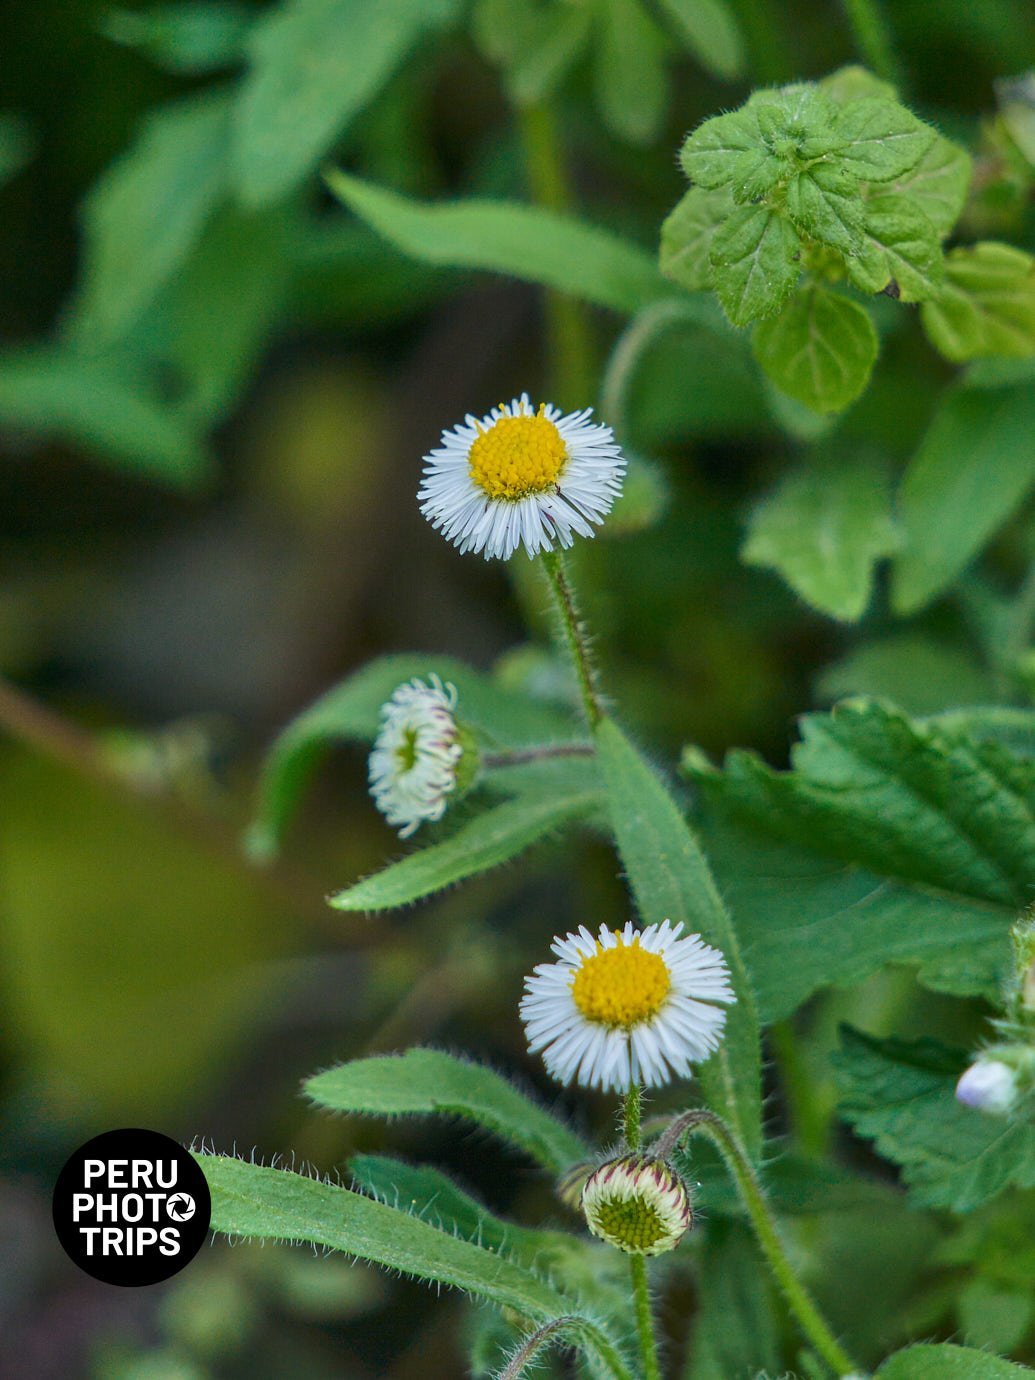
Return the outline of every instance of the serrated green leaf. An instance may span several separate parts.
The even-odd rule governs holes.
[[[635,0],[598,0],[596,15],[598,37],[595,49],[595,99],[605,124],[618,138],[633,144],[648,144],[658,135],[668,103],[668,86],[664,58],[664,39],[646,10]]]
[[[343,1188],[308,1177],[223,1156],[196,1154],[212,1194],[212,1230],[235,1238],[302,1241],[324,1246],[405,1274],[458,1289],[540,1324],[562,1316],[571,1319],[565,1333],[587,1350],[614,1380],[631,1380],[619,1348],[599,1326],[577,1316],[570,1299],[524,1267],[466,1240],[458,1239],[396,1209]]]
[[[818,82],[818,89],[830,99],[841,105],[868,98],[876,98],[888,101],[897,101],[898,93],[892,84],[878,77],[862,66],[854,64],[839,69]]]
[[[212,475],[213,463],[202,436],[183,418],[161,403],[147,382],[126,377],[104,362],[78,355],[71,350],[41,349],[0,356],[0,420],[8,428],[60,439],[82,449],[110,467],[178,488],[191,489],[204,483]]]
[[[609,232],[565,216],[517,203],[470,200],[436,205],[417,202],[337,171],[328,174],[328,184],[342,202],[408,255],[431,263],[494,271],[555,288],[619,312],[630,313],[672,292],[648,254]]]
[[[978,737],[958,721],[911,720],[893,707],[876,701],[850,700],[826,714],[807,715],[802,721],[802,742],[792,750],[792,771],[773,771],[751,752],[731,752],[720,774],[693,759],[687,764],[699,774],[702,786],[734,816],[767,834],[878,874],[1010,908],[1026,904],[1035,886],[1035,763],[989,738]]]
[[[837,164],[820,162],[802,170],[789,181],[786,192],[786,212],[800,232],[847,255],[856,253],[861,242],[864,207],[857,180]]]
[[[199,94],[148,115],[137,141],[105,173],[91,191],[84,206],[85,260],[77,307],[78,334],[93,346],[109,343],[129,329],[187,257],[227,187],[226,150],[229,131],[229,100],[222,92]]]
[[[740,327],[776,311],[792,291],[800,275],[800,244],[794,229],[784,217],[763,206],[744,206],[736,209],[718,228],[713,236],[710,254],[715,290],[731,322]]]
[[[370,663],[317,700],[282,731],[268,754],[261,777],[255,818],[249,836],[249,852],[259,858],[273,855],[307,781],[322,755],[336,742],[372,742],[378,731],[381,707],[397,686],[411,679],[435,674],[458,690],[458,711],[464,723],[498,741],[517,746],[562,741],[571,735],[571,722],[561,711],[496,686],[490,678],[453,659],[413,653],[393,655]]]
[[[776,569],[799,595],[819,611],[851,622],[861,617],[870,601],[875,562],[895,549],[899,538],[892,518],[888,478],[885,467],[851,460],[839,465],[812,463],[791,472],[753,512],[741,556],[747,564]]]
[[[732,80],[741,74],[745,57],[743,40],[733,8],[725,0],[661,0],[661,7],[669,16],[689,51],[709,70],[724,80]]]
[[[921,308],[923,327],[937,349],[955,363],[989,356],[1028,357],[1035,354],[1035,258],[1014,246],[985,241],[975,246],[954,248],[945,258],[945,280],[937,294]]]
[[[928,217],[941,237],[947,236],[956,224],[964,205],[972,171],[971,159],[964,150],[939,134],[913,169],[886,189],[905,198]]]
[[[1034,1373],[1026,1368],[980,1351],[949,1344],[921,1344],[906,1348],[888,1359],[878,1370],[876,1380],[1019,1380],[1024,1375]]]
[[[511,1083],[490,1069],[429,1049],[411,1049],[402,1055],[373,1057],[343,1064],[309,1078],[304,1085],[305,1092],[318,1105],[332,1111],[374,1116],[423,1115],[453,1116],[473,1121],[508,1143],[521,1148],[553,1176],[591,1154],[584,1142],[553,1116],[520,1093]]]
[[[1032,445],[1035,405],[1031,388],[1023,385],[1007,389],[985,390],[955,389],[947,395],[903,477],[897,504],[904,543],[893,564],[892,599],[896,612],[911,615],[946,589],[1031,491],[1035,481],[1035,449]]]
[[[550,96],[585,46],[589,34],[592,17],[589,7],[538,2],[534,0],[479,0],[473,11],[473,31],[475,39],[489,60],[502,67],[507,90],[517,105],[534,105]]]
[[[937,233],[923,212],[898,194],[867,200],[859,252],[847,260],[849,276],[854,283],[864,291],[875,293],[882,291],[893,281],[896,296],[905,302],[920,302],[936,295],[945,277],[944,259]]]
[[[749,1153],[757,1158],[761,1147],[761,1106],[759,1029],[753,994],[735,933],[698,842],[663,783],[613,722],[605,718],[596,729],[598,759],[610,802],[611,820],[619,853],[644,924],[677,921],[723,951],[729,967],[737,1002],[728,1010],[724,1043],[698,1070],[702,1089],[711,1106],[730,1121]]]
[[[818,413],[842,411],[865,390],[878,352],[878,337],[867,311],[844,296],[814,285],[794,294],[779,314],[756,325],[753,340],[754,355],[771,380],[791,397]]]
[[[100,29],[110,40],[138,50],[164,69],[179,74],[203,74],[223,69],[243,60],[245,36],[255,16],[247,6],[222,0],[214,4],[188,0],[184,3],[163,5],[142,12],[114,9],[104,16]]]
[[[878,97],[854,100],[845,105],[837,120],[836,128],[844,143],[838,154],[839,160],[848,171],[864,181],[883,182],[902,177],[917,165],[935,140],[935,131],[921,122],[899,102]]]
[[[842,1096],[840,1110],[859,1135],[875,1141],[878,1152],[901,1166],[905,1181],[918,1205],[970,1212],[1008,1187],[1035,1188],[1035,1125],[988,1115],[960,1103],[955,1096],[955,1086],[968,1058],[926,1039],[918,1041],[879,1040],[845,1028],[841,1052],[833,1057]]]
[[[680,151],[681,166],[691,182],[701,187],[716,188],[734,184],[738,168],[745,159],[754,160],[762,147],[756,115],[752,109],[745,108],[706,120],[687,137]]]
[[[482,809],[477,815],[461,824],[449,838],[440,843],[428,845],[375,874],[331,896],[329,905],[344,911],[382,911],[405,906],[465,879],[503,864],[548,835],[592,813],[600,804],[600,792],[589,791],[570,795],[554,792],[542,795],[525,792],[508,801]]]
[[[716,232],[736,210],[728,188],[710,189],[695,186],[687,192],[661,225],[660,268],[665,277],[691,292],[708,290],[714,282],[710,254]]]
[[[459,6],[450,0],[294,0],[270,9],[252,28],[248,41],[250,64],[235,110],[235,137],[232,158],[233,175],[241,198],[252,207],[266,205],[286,194],[319,164],[354,117],[371,101],[409,52],[455,18]]]

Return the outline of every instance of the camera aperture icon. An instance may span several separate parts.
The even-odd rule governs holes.
[[[195,1199],[185,1192],[179,1192],[169,1198],[167,1204],[167,1211],[171,1219],[178,1222],[186,1222],[194,1215],[196,1208]]]

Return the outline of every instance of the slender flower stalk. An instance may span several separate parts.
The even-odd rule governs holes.
[[[549,582],[564,639],[571,655],[578,680],[580,692],[587,721],[594,728],[603,718],[596,668],[593,661],[586,628],[580,617],[565,561],[560,551],[543,552],[541,560]]]
[[[645,1380],[660,1380],[660,1371],[649,1291],[646,1261],[643,1255],[632,1255],[629,1260],[637,1329],[643,1363]],[[641,1138],[641,1089],[638,1083],[630,1086],[625,1102],[625,1140],[631,1149],[638,1149]]]

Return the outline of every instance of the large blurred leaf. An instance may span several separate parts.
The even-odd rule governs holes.
[[[97,181],[84,206],[85,263],[78,305],[77,330],[93,344],[109,342],[130,327],[188,255],[226,187],[226,148],[229,135],[229,100],[222,92],[204,92],[149,114],[135,144]]]
[[[954,1098],[956,1084],[967,1057],[930,1041],[877,1040],[846,1028],[841,1052],[834,1057],[842,1095],[841,1112],[860,1135],[875,1141],[878,1152],[900,1165],[915,1202],[923,1205],[967,1213],[1008,1187],[1035,1188],[1035,1125],[1025,1120],[1010,1121],[966,1107]]]
[[[243,60],[245,36],[256,14],[249,6],[225,0],[186,0],[141,11],[113,9],[102,20],[102,32],[111,40],[139,50],[160,66],[174,73],[192,75],[221,70]]]
[[[235,114],[234,176],[242,197],[252,206],[264,205],[284,195],[321,161],[351,120],[375,96],[407,54],[435,30],[453,19],[459,9],[456,0],[282,0],[252,29],[247,43],[252,67],[243,87]]]
[[[744,46],[734,9],[726,0],[661,0],[661,8],[669,16],[688,49],[702,64],[720,78],[731,80],[740,75],[744,61]]]
[[[458,689],[458,716],[465,722],[499,744],[518,746],[560,741],[573,736],[571,720],[562,712],[495,685],[489,677],[447,657],[411,653],[394,655],[372,662],[316,701],[285,728],[273,744],[262,772],[255,820],[249,834],[249,849],[256,858],[274,853],[308,779],[323,753],[334,743],[348,741],[371,742],[378,731],[381,708],[397,686],[413,678],[435,674]]]
[[[775,568],[804,599],[823,613],[851,622],[861,617],[870,602],[875,562],[895,549],[898,541],[892,514],[886,469],[850,455],[836,465],[815,460],[788,474],[752,514],[742,557],[747,564]]]
[[[999,389],[956,389],[949,393],[903,477],[898,504],[903,543],[893,565],[892,600],[898,613],[914,613],[946,588],[1035,486],[1035,392],[1028,386]]]
[[[895,1354],[880,1367],[875,1380],[1019,1380],[1023,1375],[1035,1373],[1027,1368],[981,1351],[949,1344],[920,1344],[908,1348]]]
[[[775,1374],[779,1371],[780,1349],[772,1297],[766,1274],[761,1270],[757,1244],[746,1223],[717,1220],[708,1223],[705,1239],[701,1242],[696,1276],[697,1308],[684,1380],[725,1380],[757,1374],[760,1368]]]
[[[655,139],[663,122],[668,101],[668,87],[664,58],[664,38],[639,0],[599,0],[596,9],[597,39],[595,47],[595,92],[597,106],[606,125],[618,137],[631,143],[646,144]]]
[[[962,706],[994,703],[997,698],[991,676],[966,648],[952,643],[939,641],[919,633],[907,632],[861,643],[848,652],[844,658],[824,668],[816,681],[817,697],[830,702],[851,696],[864,695],[891,700],[909,714],[930,714]]]
[[[435,205],[418,202],[335,170],[328,174],[328,184],[341,201],[404,252],[434,264],[490,270],[548,286],[626,314],[672,293],[650,256],[636,246],[603,229],[549,211],[517,203],[470,200]]]
[[[589,6],[561,4],[540,0],[478,0],[473,10],[473,31],[476,41],[491,61],[502,67],[508,92],[517,105],[533,105],[552,94],[582,50],[590,29],[592,14]]]
[[[199,433],[185,420],[159,401],[145,382],[128,377],[102,361],[95,361],[69,350],[39,349],[0,357],[0,426],[56,438],[83,449],[110,466],[179,488],[190,488],[205,480],[211,473],[212,460]]]
[[[761,1100],[759,1030],[754,998],[735,933],[699,843],[660,779],[613,722],[605,718],[596,729],[597,752],[607,791],[616,844],[644,923],[683,922],[688,933],[697,933],[725,953],[737,1002],[729,1008],[723,1042],[697,1073],[709,1103],[734,1126],[748,1152],[757,1156],[761,1146]]]
[[[553,790],[542,793],[524,792],[503,803],[482,808],[445,841],[425,847],[331,897],[329,903],[337,909],[349,911],[381,911],[401,907],[510,860],[541,839],[588,814],[601,804],[599,791],[585,791],[567,795]]]
[[[412,1049],[400,1056],[373,1057],[342,1064],[309,1078],[304,1085],[305,1093],[318,1105],[332,1111],[384,1117],[411,1115],[454,1116],[475,1122],[503,1140],[524,1150],[550,1174],[559,1174],[589,1153],[585,1144],[561,1122],[520,1093],[514,1086],[494,1071],[431,1049]]]

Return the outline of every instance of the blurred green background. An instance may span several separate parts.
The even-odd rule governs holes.
[[[362,920],[328,910],[323,897],[400,851],[366,799],[361,755],[342,750],[322,772],[278,864],[256,870],[240,851],[262,752],[279,726],[346,672],[388,649],[448,652],[523,681],[539,664],[512,650],[543,632],[543,596],[523,572],[458,557],[417,514],[420,456],[460,417],[526,388],[573,409],[597,398],[564,395],[537,288],[409,261],[332,201],[317,174],[325,158],[413,196],[532,196],[537,111],[557,135],[579,212],[654,249],[660,221],[684,189],[674,156],[685,130],[766,82],[819,75],[858,58],[841,5],[733,0],[721,12],[737,39],[726,60],[706,60],[657,7],[616,0],[576,3],[219,3],[111,10],[86,0],[32,0],[0,12],[0,450],[0,670],[8,683],[0,703],[0,1375],[185,1380],[199,1376],[406,1377],[458,1374],[459,1302],[303,1252],[212,1249],[169,1285],[137,1293],[94,1284],[64,1260],[49,1230],[49,1188],[67,1153],[98,1131],[136,1124],[266,1155],[291,1151],[328,1170],[385,1135],[371,1126],[318,1121],[296,1096],[301,1075],[354,1054],[430,1040],[499,1062],[557,1098],[524,1052],[516,1010],[521,975],[555,930],[623,915],[626,901],[607,848],[539,848],[529,862],[399,916]],[[970,606],[944,601],[903,629],[876,599],[860,633],[812,613],[774,575],[739,563],[745,513],[798,451],[754,371],[687,328],[658,347],[632,395],[629,444],[660,462],[667,500],[649,527],[588,545],[578,562],[609,688],[649,748],[670,760],[687,740],[712,753],[742,743],[784,760],[795,714],[851,689],[886,691],[917,712],[997,694],[967,614],[1027,564],[1032,538],[1022,515],[999,538]],[[989,193],[970,207],[971,226],[1032,246],[1027,184],[1011,175],[991,129],[996,80],[1032,58],[1035,18],[1026,0],[892,0],[887,9],[914,108],[983,154]],[[312,134],[310,158],[284,159],[298,113],[260,72],[309,11],[380,53],[346,120]],[[878,447],[894,466],[911,454],[949,369],[902,330],[889,336],[874,387],[836,432],[840,447]],[[502,1208],[532,1191],[520,1166],[473,1136],[401,1126],[390,1143],[459,1170]],[[272,121],[253,149],[248,198],[229,179],[234,112],[250,102]],[[594,314],[591,349],[601,366],[623,322]]]

